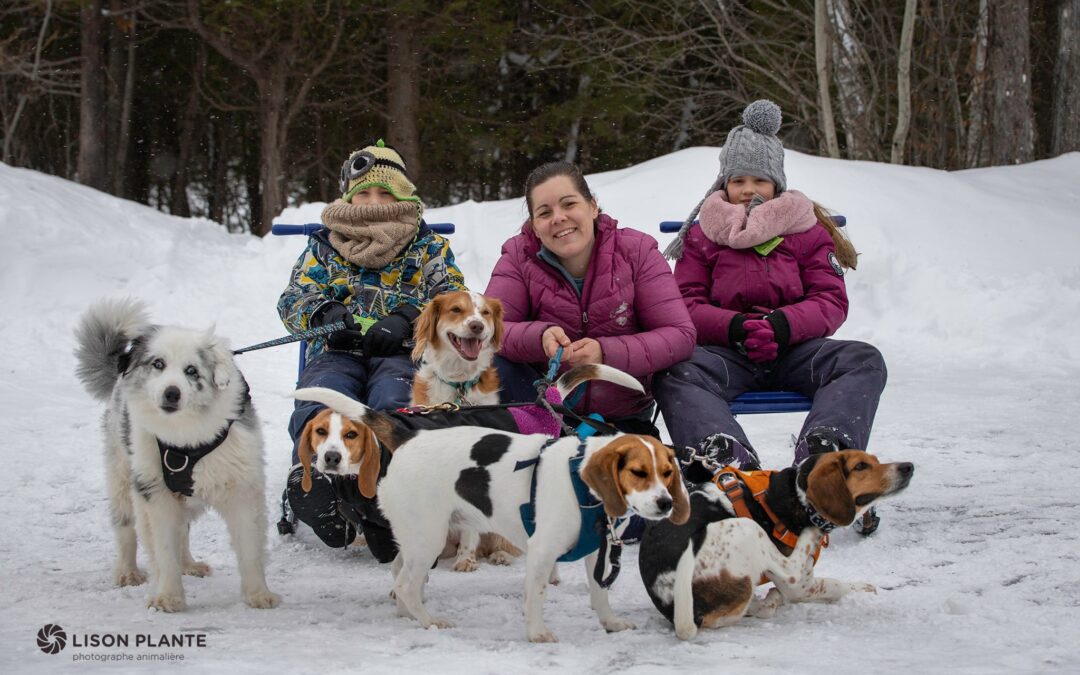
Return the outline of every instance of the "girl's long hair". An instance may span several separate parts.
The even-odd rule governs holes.
[[[851,242],[835,222],[829,213],[817,202],[812,202],[816,218],[825,228],[829,233],[835,245],[837,259],[844,268],[856,270],[858,254]]]

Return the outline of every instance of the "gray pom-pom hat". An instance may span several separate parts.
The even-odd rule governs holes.
[[[782,143],[776,135],[781,125],[782,117],[780,106],[771,101],[763,99],[750,103],[741,114],[743,123],[730,131],[720,153],[720,171],[713,184],[682,225],[676,239],[665,249],[664,254],[670,259],[681,259],[684,239],[705,200],[715,191],[724,188],[731,177],[748,175],[768,179],[774,183],[776,196],[786,190],[786,177],[784,171],[784,152]]]

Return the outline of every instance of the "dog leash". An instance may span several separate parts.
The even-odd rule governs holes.
[[[334,323],[300,332],[235,350],[231,353],[237,355],[248,352],[306,340],[330,334],[347,328],[344,320]],[[412,340],[406,340],[402,343],[404,348],[411,348],[416,342]]]

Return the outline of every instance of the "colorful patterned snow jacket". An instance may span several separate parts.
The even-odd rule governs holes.
[[[619,229],[615,220],[602,213],[597,219],[596,240],[580,297],[571,282],[555,267],[539,257],[541,242],[530,229],[506,241],[485,293],[503,301],[506,329],[501,354],[511,361],[529,363],[543,370],[547,359],[542,346],[542,333],[549,327],[559,325],[573,342],[586,336],[597,340],[602,348],[603,362],[639,378],[648,392],[652,374],[690,357],[696,336],[670,269],[652,237],[632,229]],[[578,411],[599,413],[608,419],[625,417],[643,410],[653,399],[612,384],[594,381],[578,405]]]
[[[675,266],[675,278],[697,330],[697,339],[700,344],[732,347],[729,337],[730,324],[736,315],[781,309],[790,331],[786,344],[793,345],[810,339],[831,336],[847,318],[848,302],[842,268],[837,261],[833,240],[823,225],[816,223],[805,231],[784,235],[782,243],[766,255],[761,255],[753,248],[737,249],[715,243],[707,236],[699,224],[693,225],[687,235],[683,256]]]
[[[339,301],[352,311],[359,325],[365,326],[385,317],[400,306],[407,304],[422,309],[428,301],[444,291],[466,290],[462,273],[456,265],[448,240],[433,232],[422,222],[421,227],[412,243],[384,268],[377,270],[364,269],[350,262],[340,255],[328,241],[329,230],[325,227],[311,235],[307,247],[295,264],[288,285],[281,295],[277,307],[280,316],[290,334],[307,330],[310,317],[319,306],[328,301]],[[325,351],[325,338],[318,338],[309,343],[308,358],[313,358]]]

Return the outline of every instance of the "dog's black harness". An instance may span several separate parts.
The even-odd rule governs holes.
[[[244,389],[242,405],[236,418],[227,419],[225,427],[210,441],[194,446],[178,446],[167,443],[159,438],[156,439],[161,457],[162,472],[166,487],[173,492],[189,497],[193,496],[194,481],[193,470],[198,461],[219,447],[227,438],[233,424],[244,412],[251,403],[250,391],[246,382],[242,380]]]

